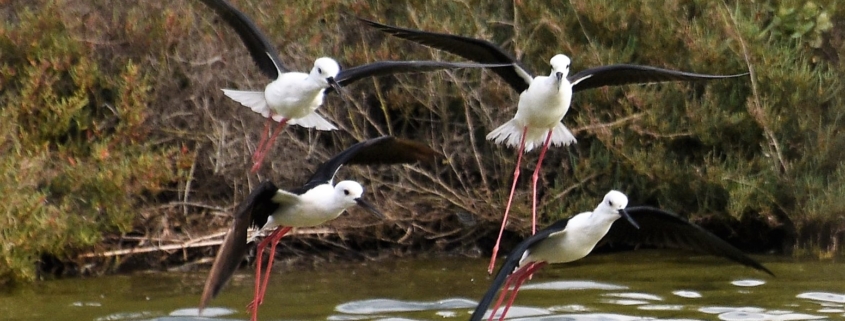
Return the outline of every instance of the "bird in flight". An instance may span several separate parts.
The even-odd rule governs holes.
[[[332,184],[336,173],[343,165],[352,164],[369,165],[392,164],[409,164],[419,162],[433,162],[442,155],[424,144],[418,142],[387,136],[383,136],[358,143],[348,148],[320,165],[304,185],[290,191],[282,190],[270,181],[265,181],[255,188],[245,200],[238,205],[234,213],[234,221],[220,248],[207,278],[199,306],[200,313],[219,292],[235,271],[246,254],[247,248],[247,235],[250,227],[273,231],[257,245],[256,271],[254,300],[249,305],[252,315],[252,320],[257,320],[257,308],[262,302],[268,283],[275,254],[275,248],[280,239],[293,228],[315,226],[334,219],[350,207],[357,205],[367,209],[380,218],[384,218],[383,214],[363,198],[364,189],[359,182],[347,180]],[[263,249],[270,245],[270,252],[263,283],[260,278],[263,253]]]
[[[434,61],[381,61],[342,70],[337,60],[327,57],[316,58],[312,69],[307,73],[292,71],[283,64],[276,49],[270,42],[268,37],[260,31],[253,21],[226,0],[200,0],[209,7],[237,33],[260,71],[271,81],[263,90],[244,90],[222,89],[226,96],[266,118],[265,126],[261,138],[252,158],[254,164],[250,172],[258,172],[267,153],[274,143],[276,138],[288,124],[292,124],[324,131],[336,130],[335,126],[316,112],[322,104],[325,91],[336,91],[343,96],[342,87],[360,79],[391,74],[463,68],[478,68],[502,65],[498,64],[458,63]],[[273,128],[272,123],[278,124]]]
[[[492,273],[500,243],[507,221],[519,175],[522,155],[538,146],[542,147],[532,178],[532,234],[536,233],[537,201],[537,184],[544,157],[549,146],[571,145],[577,141],[575,137],[561,121],[570,107],[573,93],[588,89],[609,86],[674,81],[698,81],[741,77],[748,73],[729,75],[711,75],[691,73],[641,65],[619,64],[590,68],[570,75],[571,58],[559,53],[550,59],[551,71],[548,76],[534,76],[522,63],[498,46],[485,40],[443,33],[437,33],[391,26],[360,18],[358,19],[364,23],[396,37],[448,52],[479,63],[502,63],[508,66],[489,68],[520,94],[516,113],[512,119],[490,132],[486,138],[496,143],[518,148],[516,165],[513,176],[513,181],[500,230],[487,271]]]
[[[506,295],[511,294],[500,316],[500,321],[504,318],[515,299],[520,286],[542,267],[551,263],[566,263],[578,260],[589,254],[599,242],[608,242],[616,244],[647,245],[690,250],[722,257],[767,273],[774,276],[771,271],[736,248],[704,229],[673,213],[647,206],[627,207],[628,199],[623,193],[613,190],[608,193],[593,211],[581,213],[566,219],[560,220],[519,243],[508,256],[472,315],[470,321],[479,321],[483,318],[497,291],[502,288],[499,298],[490,313],[489,320],[493,320]],[[623,216],[627,222],[618,222]]]

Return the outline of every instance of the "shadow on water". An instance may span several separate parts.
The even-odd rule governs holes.
[[[640,251],[591,256],[575,264],[551,266],[542,270],[522,289],[514,307],[508,313],[509,320],[628,320],[641,319],[680,320],[803,320],[845,318],[845,265],[837,262],[764,257],[763,262],[779,276],[773,278],[753,270],[708,257],[680,257],[676,253],[660,251]],[[303,271],[288,270],[274,275],[259,316],[265,320],[466,320],[492,279],[486,275],[485,259],[445,258],[425,260],[404,260],[347,264],[329,264]],[[243,320],[249,317],[245,312],[245,305],[251,300],[253,280],[249,270],[241,270],[200,318],[195,315],[205,273],[157,273],[46,281],[0,293],[0,315],[6,320]]]

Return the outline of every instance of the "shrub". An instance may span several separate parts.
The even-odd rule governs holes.
[[[36,277],[36,263],[44,254],[72,261],[74,252],[97,245],[102,239],[103,231],[130,232],[143,199],[154,194],[174,179],[171,163],[172,149],[149,141],[149,128],[147,122],[150,85],[138,65],[128,60],[122,62],[123,69],[117,74],[104,74],[92,49],[70,33],[61,19],[60,3],[48,2],[35,9],[24,8],[14,17],[16,21],[4,23],[0,42],[3,64],[0,118],[4,129],[0,143],[3,151],[0,155],[1,181],[0,210],[3,214],[3,233],[0,237],[0,256],[6,264],[0,264],[0,283],[30,280]]]

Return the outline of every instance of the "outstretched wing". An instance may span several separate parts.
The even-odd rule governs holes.
[[[442,155],[423,143],[389,136],[382,136],[355,144],[320,165],[315,172],[303,186],[290,192],[297,194],[301,194],[316,186],[330,182],[341,166],[348,164],[360,164],[369,165],[414,163],[419,161],[424,162],[433,162]]]
[[[640,229],[636,229],[625,222],[616,221],[601,242],[608,242],[635,245],[643,244],[662,247],[691,250],[716,256],[723,257],[746,266],[774,275],[769,269],[718,237],[678,215],[652,207],[642,206],[627,207],[626,210],[634,220],[638,222]]]
[[[200,0],[210,7],[228,24],[232,27],[241,39],[256,64],[263,73],[272,80],[276,80],[280,74],[288,71],[283,65],[275,48],[269,41],[265,35],[259,30],[252,20],[225,0]]]
[[[263,215],[265,223],[268,216],[275,210],[272,200],[278,189],[272,182],[266,181],[258,186],[246,199],[238,205],[234,214],[234,220],[231,228],[225,237],[224,241],[219,249],[206,281],[199,306],[200,313],[207,305],[220,291],[237,269],[246,253],[247,245],[247,233],[254,220]]]
[[[507,64],[507,67],[490,68],[519,93],[527,89],[533,78],[532,74],[518,61],[513,57],[494,44],[484,40],[441,33],[435,33],[386,25],[358,17],[360,21],[391,35],[431,47],[446,51],[476,62],[483,63]]]
[[[342,86],[344,86],[363,78],[402,73],[407,73],[433,71],[447,69],[470,68],[489,68],[507,66],[511,65],[499,64],[458,63],[453,62],[431,61],[381,61],[341,70],[335,78],[336,82]],[[326,89],[329,91],[333,89],[331,87]]]
[[[523,256],[526,251],[539,242],[545,240],[553,234],[561,232],[566,228],[569,218],[558,221],[546,228],[529,237],[518,244],[507,256],[504,262],[490,286],[480,301],[469,320],[474,321],[480,321],[483,317],[499,289],[504,283],[509,275],[514,272]]]
[[[711,75],[691,73],[671,70],[648,66],[624,64],[612,65],[586,69],[566,78],[573,84],[573,92],[599,87],[643,83],[650,83],[672,81],[697,81],[732,78],[748,75],[748,73],[729,75]]]

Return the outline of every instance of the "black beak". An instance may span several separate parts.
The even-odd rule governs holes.
[[[555,74],[556,80],[557,78],[558,90],[559,90],[561,82],[564,76],[562,72],[556,72]]]
[[[368,210],[372,213],[378,218],[384,220],[385,216],[373,206],[373,205],[361,198],[354,199],[358,205]]]
[[[330,77],[326,79],[328,83],[341,97],[345,102],[349,102],[347,95],[343,88],[335,81],[334,77]]]
[[[630,223],[630,224],[634,226],[635,228],[640,229],[639,225],[638,225],[625,209],[620,209],[620,211],[621,215],[627,219]]]

